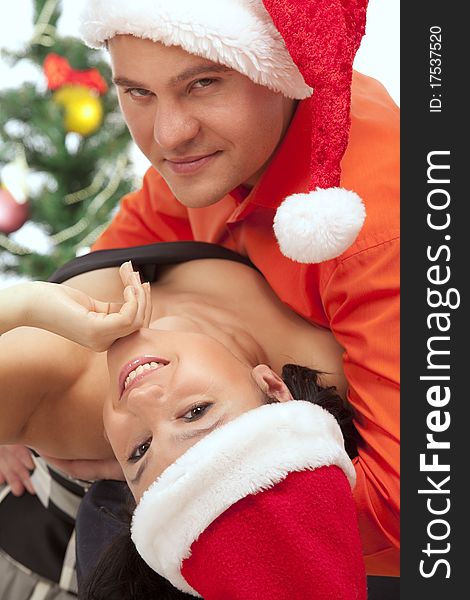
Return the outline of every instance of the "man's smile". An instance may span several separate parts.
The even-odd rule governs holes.
[[[213,159],[221,153],[221,151],[217,151],[211,154],[185,157],[183,158],[165,159],[165,163],[176,175],[192,174],[201,169],[208,164],[213,161]]]

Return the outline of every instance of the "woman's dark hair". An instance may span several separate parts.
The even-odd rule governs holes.
[[[135,505],[134,499],[129,489],[123,486],[122,489],[125,494],[122,499],[125,503],[118,515],[104,509],[108,517],[117,521],[122,527],[122,532],[115,537],[101,556],[94,570],[79,587],[79,600],[177,600],[194,599],[194,596],[182,592],[175,588],[165,579],[148,566],[138,553],[130,535],[130,525]]]
[[[108,550],[103,554],[94,571],[79,591],[79,600],[180,600],[195,598],[178,590],[149,567],[139,555],[131,539],[129,531],[132,514],[136,506],[129,491],[127,511],[120,518],[126,526],[123,534],[114,539]],[[294,399],[308,401],[318,405],[330,412],[337,419],[343,434],[346,451],[352,460],[357,454],[356,443],[358,436],[353,420],[353,411],[337,393],[335,387],[322,387],[320,383],[321,372],[294,364],[285,364],[282,370],[282,377]]]
[[[337,420],[343,435],[346,452],[351,459],[357,456],[357,443],[359,436],[353,421],[354,414],[351,406],[339,396],[334,386],[324,387],[320,383],[322,372],[295,364],[285,364],[282,370],[282,378],[295,400],[304,400],[320,406],[332,414]]]

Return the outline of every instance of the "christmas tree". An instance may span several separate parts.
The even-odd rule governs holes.
[[[133,187],[133,172],[128,158],[130,137],[119,112],[116,94],[111,85],[111,70],[102,53],[85,47],[79,39],[58,36],[57,25],[62,8],[59,0],[34,0],[34,35],[21,52],[2,52],[12,66],[21,60],[29,60],[40,69],[43,86],[25,82],[20,88],[0,91],[0,273],[14,273],[36,279],[46,279],[57,268],[77,255],[85,252],[107,225],[120,198]],[[48,251],[40,253],[18,243],[11,234],[19,229],[26,221],[32,222],[48,236]]]

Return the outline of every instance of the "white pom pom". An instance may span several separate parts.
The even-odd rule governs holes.
[[[279,206],[274,219],[274,231],[282,253],[288,258],[301,263],[316,263],[328,260],[339,256],[353,243],[362,227],[366,215],[364,206],[358,195],[354,192],[340,188],[318,189],[307,194],[296,194],[289,197]]]

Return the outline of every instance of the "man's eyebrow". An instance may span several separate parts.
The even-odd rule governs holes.
[[[113,77],[113,83],[117,86],[125,87],[138,88],[146,88],[145,84],[126,78],[127,77],[115,76],[117,77]]]
[[[224,65],[211,62],[207,62],[205,63],[201,63],[188,68],[174,77],[171,81],[172,84],[180,83],[186,80],[205,73],[220,73],[232,71],[234,70]]]
[[[188,68],[172,78],[170,81],[170,85],[177,85],[177,84],[202,74],[221,73],[232,71],[234,70],[223,65],[211,62],[204,63],[200,63]],[[148,89],[148,86],[142,82],[136,81],[123,76],[113,77],[113,82],[116,86],[134,88]]]

